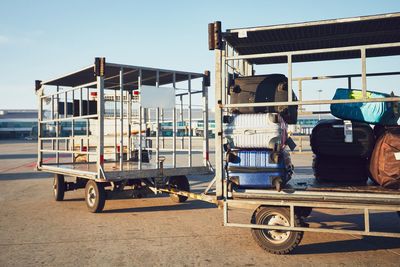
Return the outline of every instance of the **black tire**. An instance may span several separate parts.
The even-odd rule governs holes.
[[[183,191],[190,192],[190,186],[187,177],[182,175],[183,176],[174,176],[169,178],[169,187],[174,189]],[[171,194],[169,195],[171,199],[171,200],[177,203],[181,203],[187,200],[188,198],[189,197],[175,194]]]
[[[269,253],[281,255],[290,253],[294,249],[296,248],[302,239],[303,235],[303,232],[256,229],[252,229],[252,235],[255,240],[259,246]],[[257,224],[272,225],[277,225],[290,226],[290,214],[288,208],[278,207],[260,207],[254,212],[252,222]],[[295,226],[300,226],[301,224],[300,218],[295,214]]]
[[[397,214],[400,218],[400,211],[397,211]]]
[[[66,185],[65,182],[64,175],[59,174],[55,174],[54,176],[53,183],[53,191],[54,197],[56,201],[63,201],[64,199],[65,189]]]
[[[93,213],[97,213],[102,211],[104,207],[106,198],[106,194],[103,183],[99,183],[92,180],[90,180],[86,183],[85,190],[85,200],[88,210]]]
[[[309,217],[312,212],[312,208],[310,207],[296,207],[295,209],[295,213],[298,214],[296,215],[302,218],[306,218]]]

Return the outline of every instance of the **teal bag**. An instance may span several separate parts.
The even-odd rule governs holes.
[[[381,125],[396,125],[400,117],[400,102],[362,102],[358,103],[352,103],[330,104],[331,114],[340,119],[349,120]],[[362,90],[338,88],[333,98],[334,100],[353,99],[362,99]],[[393,97],[394,95],[371,91],[367,91],[367,98],[378,98]]]

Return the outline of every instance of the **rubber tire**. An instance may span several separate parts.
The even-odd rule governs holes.
[[[287,240],[280,244],[275,244],[270,241],[264,236],[263,232],[268,230],[256,229],[252,229],[252,235],[254,239],[261,248],[270,253],[280,255],[287,254],[293,251],[298,245],[302,239],[303,235],[303,232],[291,231]],[[252,223],[263,224],[263,219],[265,219],[269,214],[274,213],[278,214],[285,218],[290,223],[290,214],[288,208],[278,207],[259,207],[253,214]],[[295,214],[295,226],[300,226],[301,224],[300,218]]]
[[[186,176],[182,175],[180,176],[173,176],[169,178],[169,186],[172,188],[183,191],[190,192],[190,187],[189,182]],[[180,203],[185,202],[188,198],[187,196],[183,196],[174,194],[169,194],[170,198],[173,202]]]
[[[296,207],[295,209],[295,213],[298,214],[296,215],[302,218],[306,218],[309,217],[312,212],[313,209],[310,207]]]
[[[93,213],[98,213],[102,211],[105,205],[106,195],[106,194],[103,183],[99,183],[94,181],[95,180],[90,180],[86,183],[85,190],[85,200],[88,210]],[[89,202],[89,190],[93,189],[94,190],[96,195],[95,198],[93,205],[92,206]]]
[[[64,200],[65,190],[66,185],[65,182],[64,175],[59,174],[55,174],[54,176],[53,185],[53,191],[54,197],[56,201],[62,201]]]

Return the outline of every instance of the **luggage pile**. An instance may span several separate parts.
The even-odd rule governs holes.
[[[331,114],[343,120],[322,120],[314,127],[310,139],[310,143],[314,153],[313,168],[316,179],[321,181],[338,182],[354,182],[365,183],[369,177],[384,187],[393,188],[400,188],[400,161],[395,157],[400,151],[400,126],[396,125],[400,115],[399,103],[389,102],[367,102],[361,103],[331,104]],[[362,90],[338,88],[333,99],[362,99]],[[368,91],[367,98],[378,98],[395,96],[376,92]],[[370,124],[376,124],[373,131]]]
[[[368,160],[372,152],[374,144],[374,136],[372,128],[366,123],[346,121],[333,119],[334,120],[321,120],[313,129],[310,139],[311,148],[314,153],[313,168],[316,179],[320,181],[339,182],[356,182],[365,183],[368,178],[368,172],[367,168]]]
[[[297,106],[290,106],[278,107],[272,106],[270,107],[243,107],[232,109],[229,116],[224,116],[223,121],[226,125],[224,133],[228,142],[224,145],[226,153],[226,167],[227,175],[233,186],[245,189],[260,189],[274,187],[279,191],[291,179],[293,168],[289,153],[284,150],[287,142],[287,124],[297,124]],[[230,104],[245,103],[270,102],[282,102],[288,100],[287,78],[280,74],[254,76],[234,78],[231,82],[229,89]],[[292,98],[296,100],[294,93]]]

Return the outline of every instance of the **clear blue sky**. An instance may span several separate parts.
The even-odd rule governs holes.
[[[275,24],[396,12],[400,11],[400,1],[369,0],[355,1],[305,1],[175,1],[71,1],[12,1],[2,0],[0,4],[0,89],[2,93],[0,100],[0,109],[17,108],[36,108],[36,100],[33,88],[35,78],[45,80],[91,64],[95,56],[105,56],[107,61],[114,62],[200,72],[206,69],[213,71],[214,65],[213,52],[208,51],[207,36],[207,23],[221,19],[224,29],[250,26]],[[294,75],[331,74],[340,74],[344,71],[359,72],[359,65],[353,70],[347,64],[331,63],[323,65],[307,65],[294,69]],[[373,60],[374,66],[367,71],[383,70],[388,71],[400,70],[400,61],[397,57],[388,63],[378,60]],[[400,93],[400,81],[398,76],[396,81],[383,86]],[[307,96],[315,95],[316,87],[310,86]],[[380,86],[386,81],[381,80],[371,85]],[[278,70],[287,71],[283,66],[276,66]]]

